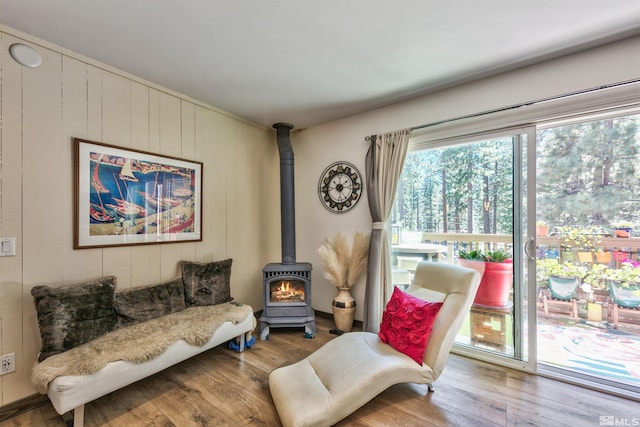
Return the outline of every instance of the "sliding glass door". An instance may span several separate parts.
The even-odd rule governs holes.
[[[401,287],[410,282],[416,263],[424,259],[461,265],[482,271],[483,279],[479,293],[456,340],[455,351],[475,357],[625,394],[640,395],[640,114],[627,112],[499,132],[413,145],[405,163],[392,216],[392,255],[394,283]]]
[[[395,284],[401,286],[409,281],[417,263],[423,259],[465,266],[482,272],[482,283],[464,326],[455,341],[464,351],[488,354],[519,360],[525,359],[526,347],[523,343],[521,330],[527,312],[526,261],[523,246],[527,239],[526,203],[523,198],[528,180],[523,174],[527,169],[527,141],[532,140],[533,130],[522,129],[457,140],[433,146],[417,147],[408,154],[399,186],[392,218],[392,259]],[[437,253],[437,257],[426,257],[429,252]]]

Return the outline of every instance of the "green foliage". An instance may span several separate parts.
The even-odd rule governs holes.
[[[610,269],[604,264],[593,264],[583,279],[583,283],[590,285],[593,289],[606,289],[605,276]]]
[[[564,126],[539,131],[537,137],[537,201],[538,217],[553,218],[554,224],[566,225],[577,224],[610,226],[614,221],[634,219],[638,206],[630,202],[640,190],[640,182],[637,178],[637,161],[640,154],[640,145],[638,139],[638,116],[626,116]]]
[[[543,259],[538,259],[536,262],[536,281],[539,286],[548,286],[548,277],[571,277],[584,278],[587,272],[583,269],[571,263],[559,263],[558,259],[548,258]]]
[[[630,262],[623,262],[620,268],[612,269],[606,269],[603,275],[604,279],[606,279],[620,282],[620,287],[624,289],[636,289],[639,282],[640,284],[640,266],[638,263]]]
[[[513,172],[512,168],[513,152],[511,138],[502,138],[437,150],[419,151],[408,153],[398,185],[397,194],[392,214],[392,223],[401,222],[404,229],[412,231],[459,232],[497,234],[510,234],[513,230],[512,196],[513,188]]]
[[[612,222],[612,226],[615,228],[622,229],[632,229],[634,225],[633,224],[631,221],[618,221],[613,223]]]
[[[600,236],[602,233],[601,227],[595,226],[590,226],[586,227],[580,226],[561,226],[557,231],[565,246],[571,247],[576,246],[588,249],[593,249],[600,241]]]
[[[490,251],[485,254],[479,249],[475,249],[468,252],[461,250],[459,252],[459,257],[462,259],[477,261],[492,262],[501,263],[505,262],[510,259],[511,259],[511,255],[504,251],[500,249],[492,252]]]
[[[594,289],[606,289],[607,287],[606,281],[609,280],[620,282],[620,287],[624,289],[636,289],[638,283],[640,283],[640,264],[632,261],[626,262],[623,261],[620,268],[611,268],[602,264],[594,264],[586,274],[583,279],[583,283],[590,285]]]
[[[543,129],[537,132],[536,147],[536,218],[543,218],[554,226],[570,226],[576,224],[611,227],[613,223],[621,221],[638,222],[640,207],[636,201],[640,192],[640,114]],[[409,231],[482,233],[487,234],[511,234],[513,230],[513,140],[509,137],[496,139],[432,150],[411,152],[407,155],[399,184],[391,219],[392,223],[402,223],[403,228]],[[580,243],[594,246],[596,242],[591,240]]]

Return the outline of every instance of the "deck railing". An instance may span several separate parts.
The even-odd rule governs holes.
[[[640,262],[640,238],[604,237],[598,237],[593,244],[587,246],[571,245],[559,236],[537,236],[536,241],[538,259],[547,258],[558,258],[560,262],[569,261],[569,251],[574,255],[572,263],[579,263],[583,267],[589,268],[596,263],[607,264],[612,268],[620,268],[622,261],[628,259]],[[446,254],[438,257],[438,261],[453,264],[458,264],[458,255],[460,250],[481,249],[485,252],[500,249],[513,253],[513,236],[505,234],[436,233],[424,232],[417,236],[411,236],[421,242],[446,247]],[[609,320],[616,328],[619,324],[627,326],[640,324],[640,316],[636,310],[620,307],[616,304],[612,304],[607,290],[595,289],[593,297],[596,303],[602,304],[604,314],[603,318]],[[400,283],[408,284],[410,278],[407,270],[407,277],[399,275]],[[586,296],[579,292],[576,296],[577,300],[585,300]],[[558,301],[554,304],[569,304],[572,302]],[[397,273],[406,270],[393,270]],[[542,305],[538,304],[541,311]]]
[[[623,259],[640,260],[640,238],[598,237],[596,244],[589,247],[568,245],[560,236],[536,236],[536,242],[538,258],[551,257],[562,257],[562,248],[566,249],[573,253],[576,259],[584,260],[586,262],[598,262],[598,259],[608,259],[613,266]],[[421,242],[442,245],[447,247],[446,262],[455,263],[458,256],[458,250],[467,250],[479,248],[484,252],[500,249],[513,253],[513,236],[509,234],[481,234],[459,233],[441,233],[423,232],[421,236]]]
[[[513,249],[513,240],[512,235],[502,234],[481,234],[459,233],[435,233],[423,232],[421,239],[423,243],[431,243],[446,246],[447,250],[446,255],[446,262],[455,265],[459,250],[468,251],[474,249],[481,249],[484,253],[500,249],[507,252],[512,253]]]

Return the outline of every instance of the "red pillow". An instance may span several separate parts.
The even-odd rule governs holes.
[[[404,292],[395,286],[393,294],[385,309],[380,326],[379,337],[381,341],[390,345],[395,349],[409,356],[419,364],[422,365],[424,355],[433,324],[442,304],[441,302],[428,302]]]

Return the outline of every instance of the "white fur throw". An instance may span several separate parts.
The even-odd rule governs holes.
[[[217,328],[227,321],[238,323],[254,313],[251,306],[232,302],[211,306],[191,307],[179,312],[166,315],[116,330],[65,352],[54,355],[35,365],[32,371],[31,380],[38,391],[43,394],[47,393],[48,383],[59,376],[86,375],[96,372],[111,362],[121,360],[137,363],[148,361],[160,355],[173,343],[182,339],[192,345],[201,346],[207,343]]]

